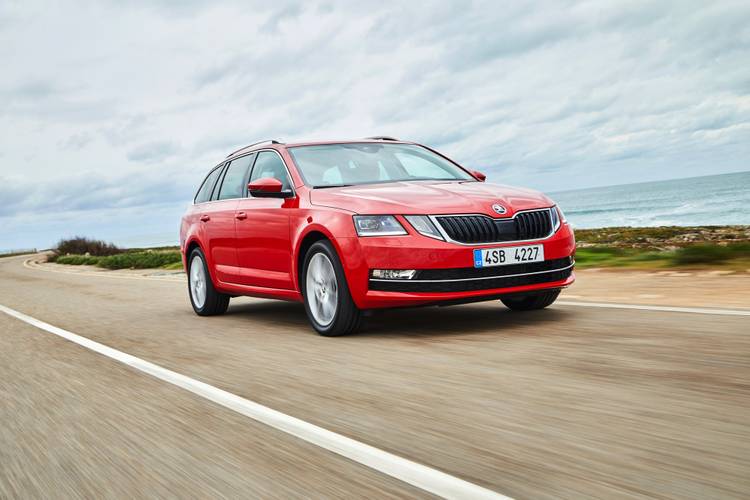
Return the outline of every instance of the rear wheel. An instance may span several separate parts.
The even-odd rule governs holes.
[[[516,311],[523,311],[543,309],[554,303],[560,293],[560,290],[551,290],[519,296],[514,296],[500,299],[504,305],[510,309]]]
[[[301,284],[305,307],[308,318],[315,330],[323,336],[339,336],[351,333],[361,325],[362,312],[356,307],[351,297],[341,263],[335,250],[329,241],[322,240],[312,244],[305,257]]]
[[[210,316],[223,314],[227,309],[229,304],[230,296],[217,291],[214,286],[210,277],[206,262],[205,257],[200,249],[196,248],[190,254],[188,262],[188,286],[191,303],[194,310],[199,316]]]

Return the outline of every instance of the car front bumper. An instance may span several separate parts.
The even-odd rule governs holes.
[[[575,281],[574,262],[575,240],[571,228],[564,223],[561,228],[549,238],[532,242],[513,242],[478,245],[460,245],[414,235],[389,237],[343,238],[337,240],[350,291],[355,304],[362,309],[413,306],[446,302],[466,302],[486,300],[508,294],[567,287]],[[544,244],[545,262],[474,269],[473,249],[522,246],[532,244]],[[376,279],[371,276],[371,269],[417,269],[414,279]]]

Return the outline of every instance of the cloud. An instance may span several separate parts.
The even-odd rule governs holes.
[[[81,131],[73,134],[65,140],[60,142],[60,147],[66,149],[70,149],[79,150],[85,147],[95,139],[91,133],[85,131]]]
[[[426,142],[469,167],[486,171],[490,180],[552,190],[750,169],[750,6],[745,2],[542,1],[513,3],[444,1],[429,4],[381,1],[377,9],[353,1],[160,2],[88,2],[76,7],[28,2],[0,5],[0,53],[5,69],[0,87],[0,170],[4,220],[15,227],[31,212],[45,210],[60,214],[96,214],[109,210],[136,210],[189,200],[204,174],[231,150],[262,138],[298,139],[347,138],[384,134]],[[52,242],[56,237],[40,226],[36,239]]]
[[[127,159],[134,162],[149,163],[160,162],[175,155],[179,150],[179,146],[169,141],[157,141],[140,145],[127,152]]]

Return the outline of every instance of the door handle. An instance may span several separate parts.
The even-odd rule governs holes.
[[[243,220],[247,218],[247,216],[246,212],[237,212],[235,216],[235,218],[239,220]]]
[[[200,217],[200,221],[205,222],[206,222],[210,221],[210,217],[207,215],[203,215]]]

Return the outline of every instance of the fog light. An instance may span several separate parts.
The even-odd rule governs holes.
[[[372,277],[380,279],[412,279],[416,274],[417,270],[403,270],[381,269],[373,269],[372,272]]]

